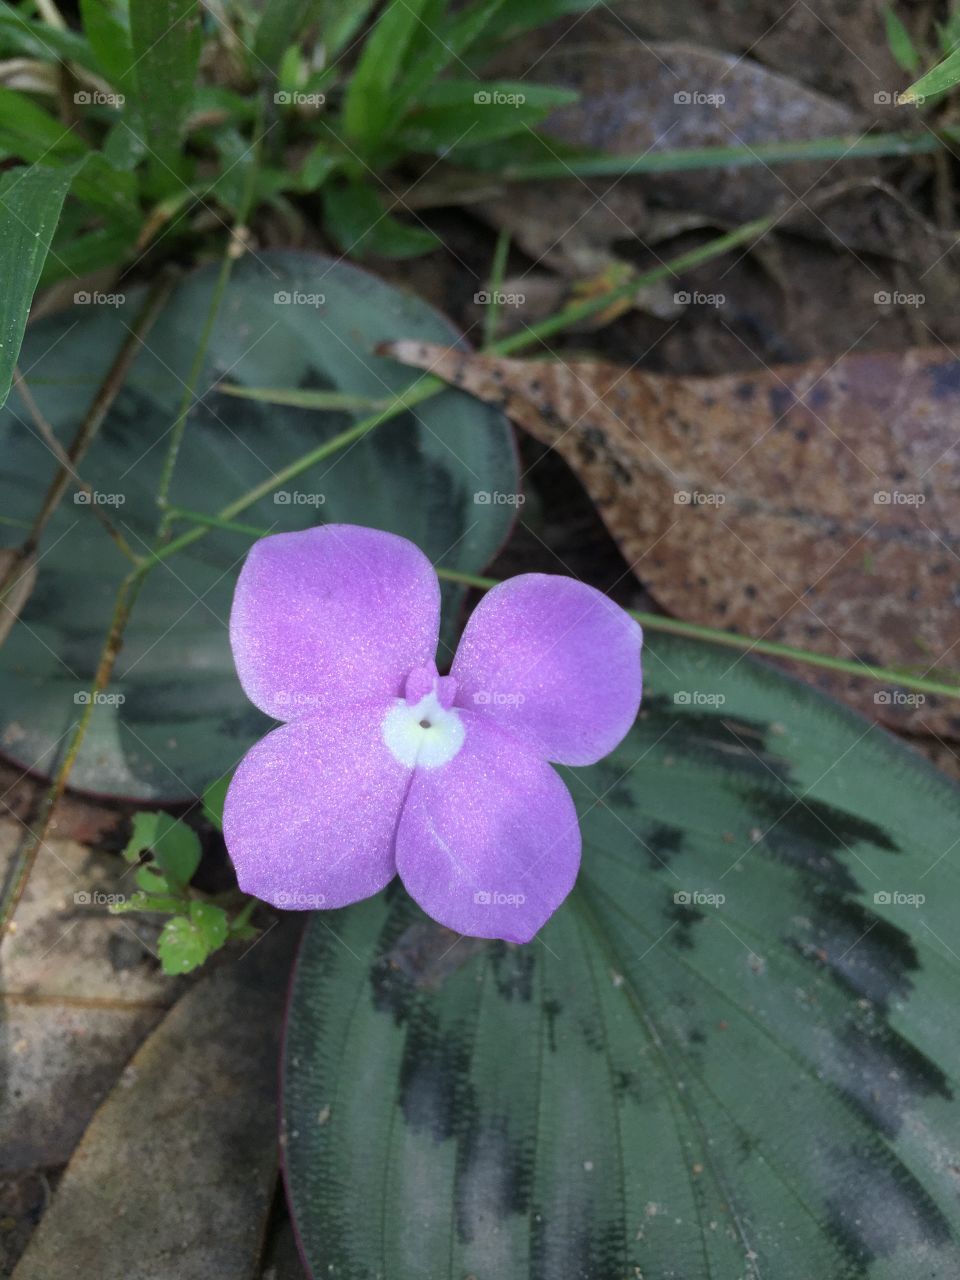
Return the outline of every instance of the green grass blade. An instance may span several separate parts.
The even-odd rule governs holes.
[[[75,166],[58,168],[22,167],[4,173],[0,179],[0,275],[5,283],[0,295],[0,406],[6,401],[33,297],[63,203],[76,171]]]
[[[947,91],[960,81],[960,49],[958,49],[929,71],[900,95],[900,101],[906,103],[920,102],[924,99]]]
[[[137,106],[143,121],[146,142],[160,171],[166,168],[179,172],[180,144],[183,127],[193,101],[196,76],[202,40],[200,0],[130,0],[130,18],[133,61],[132,71],[136,87]]]

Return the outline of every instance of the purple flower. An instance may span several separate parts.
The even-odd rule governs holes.
[[[229,626],[238,676],[252,703],[285,723],[250,748],[231,782],[224,809],[224,834],[242,889],[277,906],[295,909],[339,907],[377,893],[398,873],[408,892],[431,917],[463,934],[527,942],[570,892],[579,868],[581,840],[573,799],[550,763],[593,764],[620,743],[636,717],[641,691],[641,627],[598,591],[571,578],[533,574],[518,576],[490,590],[470,617],[448,676],[439,676],[435,662],[440,612],[439,582],[427,557],[412,542],[385,532],[345,524],[265,537],[252,547],[239,577]]]

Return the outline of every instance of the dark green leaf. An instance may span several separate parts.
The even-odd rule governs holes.
[[[345,48],[365,22],[377,0],[321,0],[321,27],[327,58],[331,61]]]
[[[217,382],[338,392],[367,401],[399,395],[421,376],[375,353],[380,343],[403,336],[448,344],[457,338],[451,326],[425,303],[354,268],[315,254],[261,251],[236,263],[199,385],[204,394],[190,414],[171,493],[172,502],[193,512],[212,513],[365,417],[365,410],[311,411],[222,395]],[[200,793],[213,777],[228,772],[269,723],[247,702],[234,672],[226,626],[236,575],[252,537],[240,531],[216,530],[147,577],[126,633],[113,685],[93,711],[87,738],[72,775],[73,786],[145,800],[183,800]],[[327,461],[320,461],[237,518],[255,528],[281,530],[340,520],[385,528],[413,539],[433,560],[478,573],[501,545],[511,524],[512,507],[474,502],[478,489],[515,493],[518,483],[511,431],[502,416],[457,391],[446,391],[415,409],[404,412]],[[45,539],[39,585],[0,652],[0,733],[5,753],[36,769],[51,766],[57,744],[76,718],[76,694],[87,689],[108,629],[113,597],[129,565],[84,505],[67,499],[52,520]],[[160,318],[84,462],[84,473],[134,549],[142,550],[157,523],[156,490],[165,448],[207,312],[217,271],[215,264],[183,279]],[[29,327],[23,359],[37,403],[66,447],[142,305],[142,293],[131,290],[117,307],[92,294],[90,303]],[[33,518],[54,470],[50,452],[22,424],[29,414],[14,391],[9,411],[0,415],[0,512],[14,521]],[[462,590],[445,592],[445,641],[449,641]],[[10,546],[20,537],[17,527],[0,524],[0,539]]]
[[[5,402],[9,391],[33,297],[63,203],[76,171],[75,167],[63,168],[37,167],[10,169],[0,177],[0,275],[4,281],[0,296],[0,407]]]
[[[389,0],[363,45],[363,51],[350,82],[344,103],[343,122],[348,137],[361,144],[370,145],[376,143],[389,127],[394,86],[411,42],[417,34],[422,12],[431,0]]]
[[[202,806],[205,817],[219,829],[222,829],[224,799],[232,776],[232,774],[228,773],[208,785],[205,789],[202,796]]]
[[[915,74],[920,64],[919,56],[908,31],[892,6],[888,5],[885,10],[885,24],[888,46],[899,66],[908,73]]]
[[[178,171],[182,131],[194,98],[194,87],[202,41],[200,0],[130,0],[130,24],[133,59],[133,79],[136,85],[136,107],[143,122],[146,143],[160,171]]]
[[[82,138],[24,95],[0,85],[0,144],[20,159],[31,163],[43,161],[52,165],[58,158],[71,159],[83,154],[88,148]]]
[[[80,11],[84,30],[102,73],[116,88],[126,94],[131,91],[130,75],[133,59],[129,25],[121,18],[121,10],[109,0],[80,0]]]
[[[436,236],[424,227],[399,221],[384,210],[376,193],[368,185],[357,183],[352,185],[329,186],[324,190],[324,209],[326,225],[339,247],[347,254],[360,258],[372,254],[398,258],[418,256],[436,248],[439,242]]]
[[[59,28],[42,21],[28,20],[10,3],[0,3],[0,48],[4,57],[14,54],[46,61],[71,61],[90,68],[96,65],[88,43],[84,38],[68,28]]]
[[[459,70],[463,70],[463,59],[477,39],[504,7],[504,0],[480,0],[445,21],[439,31],[425,30],[421,32],[422,51],[404,72],[394,103],[394,110],[402,113],[410,104],[420,102],[444,70],[455,62]]]
[[[345,910],[317,915],[308,927],[296,974],[287,1035],[284,1096],[288,1184],[299,1236],[313,1274],[389,1280],[680,1278],[694,1280],[928,1280],[960,1274],[958,1073],[960,1022],[951,1016],[960,970],[956,933],[960,790],[885,732],[783,676],[723,651],[657,636],[646,652],[646,709],[619,751],[594,768],[565,773],[581,814],[585,850],[578,886],[535,941],[524,947],[461,938],[427,921],[399,887]]]
[[[183,887],[190,882],[199,864],[201,853],[199,840],[195,832],[184,823],[162,812],[158,817],[152,848],[156,862],[171,883]]]
[[[254,55],[262,65],[259,71],[267,68],[275,72],[285,51],[294,44],[298,36],[315,10],[314,0],[270,0],[269,4],[264,5],[254,41]]]
[[[518,133],[527,134],[531,127],[541,122],[553,108],[576,101],[578,94],[567,90],[516,83],[498,83],[443,81],[423,96],[423,106],[411,113],[398,133],[398,139],[412,150],[460,150],[477,146]]]

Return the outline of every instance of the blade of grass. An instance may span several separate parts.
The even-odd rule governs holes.
[[[505,181],[567,177],[610,176],[716,168],[734,168],[828,159],[904,156],[937,152],[960,141],[960,129],[951,126],[938,132],[870,134],[864,137],[834,136],[806,140],[755,144],[751,146],[731,146],[673,149],[636,155],[598,153],[590,155],[547,156],[542,159],[516,163],[496,162],[497,177]],[[475,158],[465,153],[459,159],[461,164]],[[958,50],[958,69],[960,73],[960,54]]]
[[[251,387],[225,382],[219,384],[213,389],[235,397],[295,407],[325,411],[346,410],[382,410],[391,403],[390,399],[366,397],[347,393],[311,390],[303,388],[267,388]]]

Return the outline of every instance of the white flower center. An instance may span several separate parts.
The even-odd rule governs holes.
[[[452,708],[443,708],[434,689],[412,706],[403,697],[396,700],[382,722],[383,741],[398,762],[407,767],[437,768],[450,762],[460,751],[466,736],[466,729],[457,711]]]

